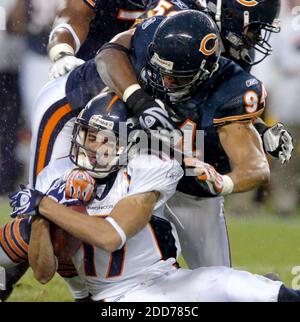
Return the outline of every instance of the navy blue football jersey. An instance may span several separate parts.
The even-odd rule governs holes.
[[[173,108],[181,118],[184,124],[190,121],[190,124],[195,124],[195,130],[201,130],[205,131],[204,157],[204,161],[215,167],[217,171],[223,174],[229,173],[231,170],[228,158],[221,145],[217,131],[218,127],[234,122],[248,122],[253,120],[261,115],[265,106],[266,92],[261,82],[241,68],[239,65],[228,59],[221,57],[219,63],[219,69],[213,76],[196,90],[190,99],[173,104]],[[165,18],[161,16],[157,16],[148,19],[137,26],[133,38],[131,59],[137,75],[142,82],[148,55],[147,50],[157,27]],[[182,188],[185,192],[194,194],[196,190],[186,191]]]
[[[134,4],[127,0],[81,0],[95,12],[95,16],[90,25],[89,33],[86,40],[82,45],[77,55],[77,57],[87,60],[95,57],[98,50],[103,44],[109,41],[117,34],[130,28],[134,24],[135,20],[141,16],[145,12],[143,0],[135,0],[138,5]]]

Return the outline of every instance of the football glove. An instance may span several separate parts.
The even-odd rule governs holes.
[[[58,178],[52,183],[50,187],[46,193],[47,196],[56,202],[67,206],[80,205],[84,204],[84,202],[80,200],[73,198],[71,199],[67,197],[66,192],[66,181],[62,178]]]
[[[96,185],[94,178],[89,175],[86,171],[75,169],[68,174],[66,180],[66,189],[65,187],[66,198],[71,199],[76,199],[80,200],[84,203],[88,203],[92,198],[94,196]]]
[[[133,111],[134,115],[138,118],[142,128],[148,130],[159,130],[164,129],[173,130],[174,126],[164,105],[161,101],[157,99],[155,100],[141,89],[139,89],[132,94],[126,101],[127,106]]]
[[[61,53],[58,59],[57,57],[50,70],[50,74],[49,76],[50,80],[52,80],[64,75],[78,66],[79,66],[85,62],[84,60],[77,58],[74,56],[70,54],[65,53]]]
[[[17,192],[9,194],[10,204],[10,205],[13,209],[13,210],[10,215],[14,218],[18,216],[27,215],[33,216],[34,215],[38,215],[38,207],[41,201],[44,196],[45,195],[37,190],[27,188],[23,185],[20,186],[21,190]]]
[[[294,149],[292,136],[290,134],[285,128],[282,123],[278,123],[271,127],[266,129],[262,135],[263,144],[265,151],[273,157],[280,160],[281,164],[283,164],[289,161],[292,155],[293,149]]]
[[[192,174],[197,177],[197,179],[201,184],[205,186],[212,195],[225,195],[229,194],[233,191],[234,185],[233,181],[230,177],[226,175],[222,175],[217,172],[214,167],[204,162],[203,162],[196,158],[185,158],[184,161],[186,168],[192,169]]]

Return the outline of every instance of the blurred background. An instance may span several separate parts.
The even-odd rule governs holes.
[[[281,33],[272,35],[273,55],[253,69],[252,73],[265,83],[268,93],[268,107],[264,117],[269,126],[279,121],[285,124],[294,139],[295,150],[291,161],[282,167],[278,161],[270,160],[272,175],[270,184],[250,193],[228,196],[226,211],[232,251],[233,266],[259,273],[275,272],[290,286],[299,287],[296,274],[300,274],[300,124],[300,0],[282,0],[281,20],[282,28]],[[28,175],[30,132],[30,115],[35,112],[32,108],[34,101],[42,87],[48,80],[50,65],[46,49],[48,37],[56,14],[63,0],[0,0],[0,178],[0,225],[10,220],[7,194],[16,189],[19,183],[26,183]],[[47,286],[42,286],[33,280],[30,271],[18,284],[10,301],[71,301],[71,296],[66,286],[58,276]]]

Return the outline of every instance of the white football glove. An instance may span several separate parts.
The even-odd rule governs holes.
[[[222,175],[216,171],[214,167],[196,158],[185,158],[184,161],[186,168],[192,168],[193,172],[193,175],[197,176],[198,180],[208,188],[210,192],[214,195],[226,195],[232,193],[234,188],[234,184],[231,178],[226,175]]]
[[[50,70],[50,73],[49,77],[51,81],[52,80],[64,75],[78,66],[82,65],[85,61],[76,57],[72,55],[65,55],[61,57],[61,58],[54,62]]]
[[[287,131],[282,123],[278,123],[273,126],[269,128],[264,132],[262,136],[263,140],[264,150],[273,157],[280,160],[281,165],[290,160],[294,148],[293,141],[292,137],[288,131]]]

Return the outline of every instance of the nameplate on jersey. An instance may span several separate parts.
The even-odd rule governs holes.
[[[121,20],[134,21],[143,15],[144,11],[142,10],[134,10],[136,11],[126,10],[120,9],[118,13],[118,19]]]
[[[154,53],[154,54],[151,59],[151,64],[158,66],[165,69],[166,70],[172,71],[174,66],[174,64],[173,62],[162,59],[161,59],[157,53]]]

